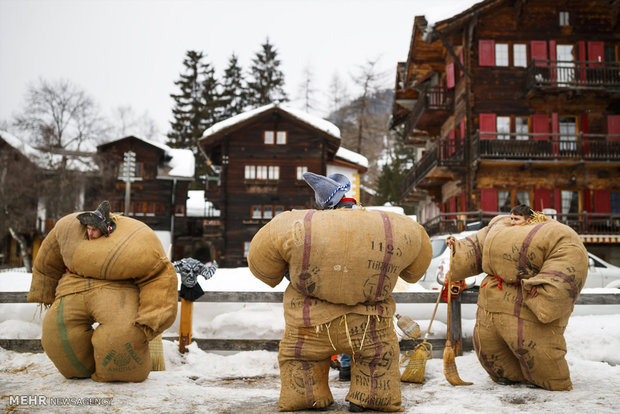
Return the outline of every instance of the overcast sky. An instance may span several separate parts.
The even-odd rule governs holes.
[[[386,73],[385,87],[393,87],[397,62],[406,60],[415,15],[425,15],[429,23],[451,17],[479,1],[475,0],[305,0],[149,0],[0,0],[0,121],[7,121],[22,108],[26,87],[41,78],[48,80],[67,79],[79,86],[97,102],[103,114],[108,115],[118,106],[131,106],[137,114],[148,112],[164,135],[168,130],[172,103],[169,93],[176,93],[174,82],[179,76],[186,51],[191,49],[203,52],[216,69],[216,74],[219,79],[233,52],[237,55],[244,70],[248,70],[252,59],[267,38],[277,49],[286,81],[285,88],[294,106],[303,107],[300,101],[295,102],[305,68],[310,68],[318,99],[327,94],[330,82],[335,73],[348,82],[358,68],[370,60],[379,59],[378,67]],[[323,108],[317,108],[316,115],[325,116],[328,108],[323,100]]]

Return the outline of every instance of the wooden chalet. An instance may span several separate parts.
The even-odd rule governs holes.
[[[620,0],[581,1],[573,0],[486,0],[457,15],[430,26],[423,16],[415,17],[407,61],[398,64],[391,128],[418,149],[418,156],[402,187],[402,203],[418,205],[418,218],[430,234],[461,231],[476,222],[483,225],[495,215],[521,203],[548,212],[577,231],[595,254],[620,263],[620,122]]]
[[[192,256],[199,260],[208,260],[208,257],[195,257],[195,251],[202,247],[188,241],[188,237],[194,224],[186,216],[186,203],[189,185],[194,180],[194,156],[190,149],[174,149],[162,144],[146,140],[133,136],[129,136],[99,145],[97,151],[104,177],[111,181],[104,185],[102,193],[97,200],[92,200],[92,206],[87,205],[86,209],[95,208],[102,199],[110,200],[112,212],[120,212],[144,222],[156,232],[164,244],[172,245],[173,249],[170,254],[173,260]],[[126,211],[125,198],[126,178],[123,174],[126,153],[135,152],[135,161],[131,176],[135,177],[129,182],[130,196],[129,207]]]
[[[280,104],[270,104],[236,116],[217,124],[206,130],[198,145],[206,158],[209,169],[205,197],[221,214],[205,221],[205,237],[209,237],[216,245],[216,260],[224,267],[247,266],[245,258],[252,238],[256,232],[274,216],[286,210],[295,209],[316,208],[313,191],[303,179],[302,174],[308,171],[324,175],[338,172],[348,176],[354,187],[346,196],[359,197],[359,174],[367,171],[368,162],[365,157],[340,147],[340,131],[335,125],[314,116]]]

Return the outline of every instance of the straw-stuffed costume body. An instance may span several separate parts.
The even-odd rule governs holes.
[[[48,306],[43,323],[42,344],[45,351],[61,373],[68,378],[91,378],[97,381],[144,381],[151,370],[148,341],[160,334],[174,322],[177,310],[177,275],[154,232],[142,222],[126,217],[116,217],[105,236],[89,241],[83,220],[84,214],[73,213],[60,219],[44,240],[34,262],[32,283],[28,297],[28,302],[38,302]],[[95,329],[91,328],[96,321],[98,325]]]
[[[588,268],[587,251],[578,236],[570,227],[538,214],[534,220],[522,225],[510,225],[509,216],[498,216],[475,235],[455,241],[454,254],[451,260],[452,279],[459,280],[483,272],[488,275],[481,284],[478,301],[477,319],[474,331],[474,347],[481,364],[494,381],[501,383],[526,382],[550,390],[572,390],[569,369],[565,359],[566,345],[563,334],[574,305],[585,282]]]
[[[251,242],[248,258],[249,268],[256,277],[274,288],[289,271],[291,284],[285,290],[283,304],[286,325],[279,352],[281,383],[279,410],[284,411],[326,407],[334,401],[327,382],[331,355],[343,353],[351,355],[351,386],[346,400],[360,407],[384,411],[401,411],[399,346],[393,325],[395,302],[391,294],[399,276],[412,284],[423,275],[430,262],[432,251],[429,237],[421,226],[409,218],[398,214],[360,209],[339,209],[335,210],[296,210],[280,214],[259,230]]]

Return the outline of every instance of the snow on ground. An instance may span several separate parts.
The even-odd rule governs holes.
[[[68,380],[61,376],[44,353],[18,353],[0,348],[0,409],[6,412],[88,413],[170,413],[276,413],[280,384],[276,353],[264,351],[241,352],[230,355],[202,351],[193,343],[186,354],[178,354],[178,342],[164,340],[166,371],[152,372],[143,383],[99,383],[89,380]],[[406,413],[547,413],[587,411],[591,413],[617,413],[620,402],[620,316],[615,305],[606,305],[611,312],[605,315],[599,308],[593,316],[582,310],[571,317],[565,335],[568,348],[567,359],[570,367],[574,390],[567,392],[552,392],[520,385],[502,386],[493,383],[482,368],[473,351],[455,359],[460,377],[475,384],[465,387],[451,387],[443,376],[441,356],[427,361],[425,384],[401,384],[403,404]],[[283,327],[282,308],[280,304],[218,304],[196,303],[194,313],[194,337],[277,339],[281,336]],[[33,304],[0,304],[0,338],[40,338],[40,316]],[[233,269],[219,269],[211,280],[200,282],[205,290],[221,290],[270,291],[268,287],[250,276],[246,268]],[[22,272],[0,272],[0,291],[28,291],[30,274]],[[330,385],[335,401],[329,411],[347,411],[346,396],[349,384],[337,380],[338,373],[333,369],[330,373]],[[446,328],[443,322],[435,320],[430,337],[443,337]],[[471,336],[474,320],[463,320],[464,336]],[[430,321],[417,318],[424,333]],[[175,336],[176,332],[173,326],[164,336]],[[281,284],[275,290],[283,290],[286,284]],[[432,309],[434,304],[420,305]],[[414,285],[410,290],[421,290]]]

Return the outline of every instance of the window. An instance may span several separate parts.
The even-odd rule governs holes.
[[[268,169],[268,179],[273,180],[279,180],[279,166],[269,166]]]
[[[497,139],[501,139],[506,140],[510,139],[510,117],[506,116],[496,116],[496,125],[498,136],[497,134]]]
[[[620,192],[611,192],[610,198],[611,204],[611,213],[614,214],[620,214]]]
[[[563,214],[578,213],[578,192],[572,191],[567,191],[561,190],[561,213]]]
[[[575,67],[574,60],[574,49],[573,45],[556,45],[557,65],[557,79],[560,86],[567,83],[573,82],[575,77],[574,68]]]
[[[296,171],[296,176],[297,180],[303,180],[303,174],[307,172],[308,172],[308,167],[304,166],[297,166]]]
[[[284,206],[278,205],[276,206],[274,206],[274,216],[278,216],[277,215],[284,212]]]
[[[271,219],[273,216],[273,206],[269,205],[265,205],[264,207],[263,205],[263,213],[262,217],[265,219]]]
[[[523,204],[529,206],[530,206],[530,195],[528,191],[517,191],[517,198],[516,202],[518,206],[518,204]]]
[[[499,191],[497,192],[498,198],[498,207],[499,212],[510,212],[511,208],[510,192],[508,191]]]
[[[262,206],[258,205],[254,205],[256,206],[252,206],[252,211],[251,209],[253,219],[258,219],[262,218]]]
[[[559,117],[560,149],[562,151],[576,151],[577,130],[576,121],[576,117]]]
[[[562,26],[569,26],[570,24],[569,19],[570,15],[568,11],[559,11],[559,25]]]
[[[268,167],[266,166],[257,166],[256,169],[256,178],[260,180],[264,180],[268,179]]]
[[[243,257],[246,258],[247,258],[248,255],[251,242],[247,241],[244,241],[243,244]]]
[[[516,67],[527,67],[527,46],[524,44],[513,44],[513,65]]]
[[[245,167],[245,171],[244,178],[248,180],[252,180],[256,178],[256,167],[252,165],[246,165]]]
[[[264,131],[264,143],[268,145],[273,145],[274,143],[278,145],[285,145],[287,142],[287,131],[270,131],[266,130],[268,131]]]
[[[498,66],[508,66],[509,64],[508,53],[508,44],[502,43],[496,43],[495,46],[495,65]]]
[[[528,118],[526,117],[515,117],[515,125],[516,139],[519,140],[528,140],[528,131],[529,133]]]
[[[274,131],[264,131],[264,144],[274,144]]]

